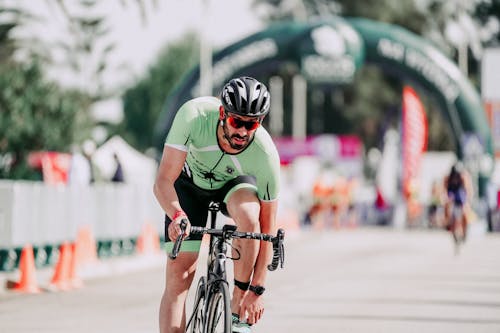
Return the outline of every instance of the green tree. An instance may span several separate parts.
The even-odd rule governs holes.
[[[96,0],[85,0],[73,1],[58,0],[44,3],[52,13],[63,14],[68,39],[64,37],[57,41],[46,41],[42,38],[36,38],[36,29],[31,29],[33,35],[15,33],[20,29],[29,26],[41,25],[54,18],[42,16],[30,7],[30,1],[0,2],[0,178],[25,179],[37,178],[36,173],[28,167],[26,159],[30,152],[40,150],[54,150],[68,153],[72,145],[90,137],[91,130],[94,125],[89,112],[92,102],[105,98],[112,94],[114,90],[104,87],[102,78],[111,61],[115,42],[107,38],[110,31],[107,15],[101,15],[98,10],[94,10],[100,2]],[[47,79],[47,69],[55,67],[64,68],[83,84],[73,89],[63,88]],[[127,0],[119,0],[123,8],[131,3],[138,7],[143,22],[147,21],[145,5],[147,1]],[[150,0],[155,7],[157,0]],[[14,54],[19,61],[13,61]]]
[[[0,7],[0,63],[4,63],[11,60],[16,48],[17,41],[10,36],[12,32],[20,23],[20,22],[25,15],[23,12],[15,8],[5,7]]]
[[[91,96],[93,101],[99,101],[116,95],[122,89],[121,82],[105,82],[105,78],[110,76],[117,70],[126,70],[125,64],[116,62],[116,41],[112,37],[113,26],[111,16],[121,14],[119,10],[124,10],[132,4],[138,12],[144,25],[147,23],[148,3],[152,3],[151,11],[157,6],[157,0],[114,0],[119,4],[117,11],[111,12],[102,10],[106,5],[103,1],[93,0],[60,0],[46,1],[44,5],[47,13],[37,12],[31,8],[28,1],[20,1],[13,5],[13,8],[5,8],[12,14],[3,17],[7,24],[14,23],[18,27],[30,25],[32,29],[16,37],[17,49],[22,50],[27,60],[34,56],[43,61],[42,68],[45,72],[57,70],[57,74],[62,73],[66,79],[63,85],[73,87]],[[37,28],[45,24],[53,26],[57,24],[58,34],[53,38],[38,35]],[[54,24],[54,16],[58,18]]]
[[[0,65],[0,178],[23,179],[34,179],[35,173],[26,166],[26,158],[30,152],[40,150],[52,150],[65,152],[69,151],[71,143],[79,139],[78,135],[85,133],[85,129],[89,130],[90,121],[81,110],[88,107],[89,99],[83,94],[73,91],[63,91],[55,84],[46,81],[43,77],[39,64],[35,62],[28,64],[18,64],[12,63]]]
[[[134,86],[126,91],[123,96],[124,112],[125,118],[118,131],[122,135],[132,144],[138,149],[145,150],[153,145],[153,130],[166,98],[171,91],[181,79],[199,60],[199,43],[198,39],[194,33],[189,33],[178,41],[171,44],[165,47],[149,70],[145,77]]]

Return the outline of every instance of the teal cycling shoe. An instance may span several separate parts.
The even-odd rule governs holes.
[[[239,317],[239,316],[233,313],[232,316],[232,332],[235,333],[251,333],[251,325],[244,322],[240,322]]]

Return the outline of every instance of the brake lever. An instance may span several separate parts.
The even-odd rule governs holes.
[[[177,237],[172,250],[171,254],[169,254],[170,259],[175,260],[177,257],[179,253],[182,242],[184,237],[184,233],[186,229],[187,225],[187,223],[186,219],[182,219],[180,225],[180,226],[182,233]]]

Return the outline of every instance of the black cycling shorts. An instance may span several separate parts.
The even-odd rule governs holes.
[[[183,171],[174,184],[175,189],[181,206],[193,226],[205,227],[207,222],[208,214],[208,207],[211,202],[215,202],[219,203],[221,212],[226,216],[230,217],[224,200],[228,193],[237,186],[250,185],[241,187],[256,187],[256,179],[252,176],[239,176],[229,181],[221,188],[217,190],[207,190],[200,188],[193,183],[194,182]],[[171,219],[165,214],[165,241],[169,243],[168,230]],[[202,235],[191,235],[185,240],[201,240]]]

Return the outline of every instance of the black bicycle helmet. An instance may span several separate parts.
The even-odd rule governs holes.
[[[221,99],[224,109],[228,112],[237,114],[243,116],[259,117],[264,116],[270,111],[270,95],[265,85],[253,78],[249,77],[240,77],[230,80],[223,88],[221,94]]]

